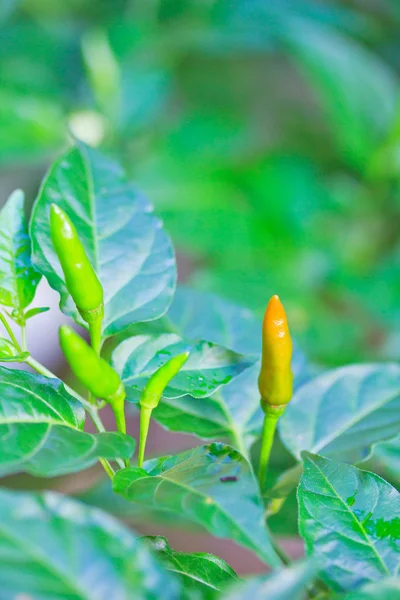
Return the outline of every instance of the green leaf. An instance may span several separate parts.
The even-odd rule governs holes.
[[[202,526],[214,536],[228,538],[256,552],[260,558],[272,566],[279,567],[280,561],[275,552],[264,524],[264,512],[256,481],[248,463],[240,454],[227,445],[213,443],[209,445],[198,447],[174,456],[161,458],[145,462],[144,469],[131,468],[118,471],[113,481],[115,491],[136,504],[148,507],[160,507],[188,518]]]
[[[205,553],[188,553],[178,552],[171,549],[166,538],[159,536],[141,538],[150,544],[152,549],[157,552],[157,557],[167,570],[172,572],[180,578],[185,591],[183,598],[187,598],[191,600],[199,599],[210,600],[217,597],[222,587],[238,579],[236,574],[230,566],[223,560],[211,554]]]
[[[210,395],[222,385],[227,383],[255,362],[239,354],[203,340],[196,343],[187,343],[175,334],[162,334],[157,336],[145,335],[138,335],[121,343],[113,353],[113,365],[121,377],[127,391],[127,399],[139,402],[140,394],[152,374],[173,357],[186,351],[190,351],[189,358],[180,371],[166,388],[163,394],[165,398],[179,398],[187,394],[196,398],[203,398]]]
[[[262,426],[263,415],[260,405],[260,399],[257,382],[260,366],[257,362],[211,396],[200,400],[189,396],[178,398],[164,398],[153,412],[154,419],[169,430],[194,434],[204,439],[227,438],[242,451],[247,442],[251,443]],[[167,315],[160,320],[138,326],[136,333],[156,332],[159,334],[174,331],[186,340],[195,340],[202,337],[215,344],[219,344],[233,351],[251,355],[251,359],[258,359],[261,352],[261,323],[250,311],[214,295],[179,287]],[[292,366],[295,377],[295,387],[299,387],[308,376],[308,369],[304,355],[295,344]]]
[[[107,479],[101,480],[92,487],[79,493],[77,498],[84,503],[101,509],[138,527],[144,522],[149,522],[167,526],[171,525],[171,519],[173,519],[174,527],[189,530],[203,531],[205,530],[197,525],[193,525],[193,522],[183,516],[172,512],[166,509],[162,506],[147,506],[135,504],[116,494],[112,489],[112,485],[110,480],[107,476]]]
[[[311,582],[315,575],[316,571],[315,565],[310,561],[303,561],[283,570],[278,571],[276,574],[251,578],[246,581],[239,582],[234,585],[222,596],[223,600],[240,600],[253,598],[259,600],[267,599],[276,600],[302,600],[308,597],[306,587]]]
[[[35,600],[99,600],[136,598],[140,600],[157,600],[161,589],[163,598],[173,600],[179,597],[179,582],[162,568],[144,543],[139,540],[128,529],[106,514],[54,493],[34,494],[0,490],[0,553],[2,558],[0,562],[0,579],[2,583],[2,599],[7,600],[26,597]]]
[[[160,330],[174,332],[186,339],[204,339],[243,354],[254,354],[259,355],[261,351],[261,323],[252,312],[245,308],[237,305],[214,294],[197,291],[180,285],[177,290],[170,308],[168,312],[159,325]]]
[[[134,440],[128,436],[115,432],[108,433],[90,434],[83,431],[85,413],[80,403],[68,394],[61,381],[18,370],[11,370],[0,366],[0,475],[23,472],[38,476],[49,477],[79,471],[95,463],[99,457],[111,459],[120,458],[130,458],[134,450]]]
[[[25,319],[27,320],[33,317],[43,313],[48,312],[50,309],[50,307],[37,307],[29,310],[25,313]]]
[[[400,367],[396,364],[367,364],[342,367],[323,374],[302,386],[295,395],[280,422],[280,432],[283,442],[294,455],[299,457],[302,450],[355,462],[367,458],[373,444],[397,436],[400,426]]]
[[[34,297],[36,289],[41,277],[31,263],[31,245],[24,212],[24,193],[20,190],[16,190],[9,198],[0,212],[0,304],[21,310],[30,304]]]
[[[322,558],[321,577],[336,591],[351,591],[366,583],[376,581],[396,573],[400,563],[400,496],[392,486],[375,474],[360,470],[353,466],[323,458],[317,455],[304,453],[304,472],[298,490],[299,514],[299,530],[306,544],[307,552]]]
[[[377,445],[374,449],[372,460],[374,467],[374,471],[376,470],[385,477],[390,479],[398,488],[400,484],[400,438],[398,437],[393,440]]]
[[[79,143],[59,158],[53,165],[44,181],[32,212],[31,227],[34,261],[37,267],[46,277],[52,287],[60,293],[60,308],[80,323],[80,317],[65,286],[63,275],[51,242],[49,230],[49,211],[51,203],[56,203],[69,215],[77,229],[92,264],[101,280],[105,294],[104,337],[109,336],[125,330],[136,322],[156,319],[162,315],[169,306],[175,287],[176,271],[173,251],[170,241],[159,220],[152,213],[152,207],[125,178],[119,166],[96,151]]]
[[[352,165],[363,169],[369,157],[387,131],[395,115],[397,94],[397,84],[395,75],[384,62],[364,47],[350,39],[326,28],[317,28],[303,23],[299,28],[298,24],[291,28],[288,36],[294,59],[301,65],[319,94],[331,124],[332,130],[340,150],[345,158]],[[375,110],[378,105],[380,110]]]
[[[398,600],[400,597],[400,577],[389,577],[376,583],[370,583],[353,593],[347,594],[342,600]]]
[[[0,149],[0,165],[5,166],[25,165],[25,171],[30,163],[47,162],[50,156],[64,146],[66,142],[66,129],[65,116],[55,98],[44,97],[42,90],[38,94],[27,80],[29,76],[28,69],[34,67],[36,80],[45,85],[39,73],[44,72],[44,64],[34,63],[27,63],[22,68],[20,75],[26,83],[29,89],[14,90],[11,86],[7,88],[3,84],[0,93],[0,121],[2,129],[2,141]],[[20,39],[12,34],[13,44],[18,44],[25,49],[25,58],[27,54],[26,38]],[[24,60],[23,55],[17,61],[22,66]],[[18,112],[14,109],[18,105]]]
[[[0,362],[22,362],[29,356],[29,352],[20,352],[14,345],[11,341],[5,338],[0,338]]]

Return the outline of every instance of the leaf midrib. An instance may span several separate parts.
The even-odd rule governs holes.
[[[84,169],[86,174],[90,216],[91,222],[91,226],[93,242],[94,264],[94,268],[99,277],[100,272],[99,255],[98,241],[96,233],[97,233],[96,221],[95,206],[96,202],[95,201],[93,174],[86,152],[85,153],[80,147],[78,150],[83,161]]]
[[[368,533],[349,506],[337,492],[333,485],[318,465],[310,458],[308,459],[318,471],[336,497],[341,503],[345,507],[346,511],[350,514],[353,520],[358,526],[366,541],[366,543],[371,549],[382,566],[387,574],[390,575],[392,574],[385,563],[380,555],[377,551],[374,544],[370,540]]]
[[[56,577],[62,580],[67,586],[67,588],[77,595],[82,600],[90,600],[90,596],[86,595],[86,591],[76,586],[76,581],[71,582],[67,575],[54,564],[50,563],[49,558],[47,555],[37,551],[37,548],[26,543],[26,539],[23,540],[17,537],[11,535],[8,531],[3,529],[0,523],[0,531],[3,536],[10,541],[13,545],[18,547],[27,554],[37,563],[45,566],[46,570],[53,574]]]
[[[11,418],[13,419],[4,420],[0,418],[0,426],[4,425],[25,424],[23,425],[34,424],[32,425],[41,424],[47,424],[55,426],[64,427],[68,428],[81,433],[86,433],[86,432],[74,426],[63,421],[58,421],[50,419],[30,420],[22,418],[21,419]]]
[[[310,451],[314,453],[318,453],[353,427],[365,418],[369,416],[380,408],[392,402],[400,396],[398,391],[391,396],[383,401],[380,400],[372,405],[369,405],[365,411],[357,411],[355,417],[345,423],[343,427],[337,430],[330,435],[324,437],[322,441],[311,449]],[[366,444],[369,446],[372,444]]]
[[[181,482],[177,482],[176,480],[165,477],[166,471],[163,474],[153,475],[148,474],[148,477],[156,478],[167,481],[172,484],[187,490],[191,493],[206,499],[210,497]],[[264,556],[264,553],[260,547],[250,538],[248,533],[244,531],[242,527],[236,523],[230,515],[223,509],[219,503],[213,499],[213,505],[219,509],[228,519],[239,530],[246,540],[250,542],[252,548],[261,550]],[[272,566],[282,566],[277,556],[274,551],[266,531],[266,538],[270,544],[271,555],[275,555],[276,559],[275,565],[268,557],[268,563]],[[133,487],[137,481],[138,483],[143,479],[138,479],[129,484],[129,488]],[[179,467],[176,464],[174,468]],[[200,524],[205,527],[203,523]],[[208,526],[206,529],[209,531]],[[144,478],[145,481],[148,478]],[[176,510],[172,511],[176,513]]]
[[[169,567],[168,570],[175,573],[183,576],[192,581],[195,581],[205,586],[206,587],[216,591],[220,591],[220,588],[217,587],[211,583],[204,580],[199,577],[178,568]],[[178,565],[183,569],[182,564],[181,566],[179,562]]]
[[[30,395],[37,399],[41,403],[51,409],[56,415],[60,417],[60,420],[54,422],[61,424],[61,423],[74,428],[79,429],[78,426],[79,424],[78,419],[71,405],[66,401],[65,402],[66,406],[70,411],[74,420],[73,424],[68,422],[57,409],[48,402],[41,396],[36,393],[31,389],[28,389],[14,381],[0,381],[0,390],[1,388],[1,383],[3,383],[8,387],[13,387],[22,390],[26,395],[30,396]],[[50,422],[51,420],[44,422]]]

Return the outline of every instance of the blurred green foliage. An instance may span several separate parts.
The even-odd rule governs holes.
[[[180,274],[196,286],[215,291],[262,312],[271,293],[280,293],[287,307],[294,332],[310,357],[328,365],[372,358],[397,357],[400,344],[400,114],[398,101],[400,5],[396,0],[313,1],[309,0],[90,0],[3,0],[0,5],[0,165],[4,168],[37,164],[40,169],[66,144],[68,126],[74,134],[120,155],[140,188],[146,192],[164,218],[183,260]]]

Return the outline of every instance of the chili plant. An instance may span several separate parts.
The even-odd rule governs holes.
[[[15,191],[0,213],[0,318],[5,330],[0,343],[1,362],[25,364],[31,371],[0,366],[0,475],[24,473],[43,478],[74,474],[100,462],[108,481],[74,499],[52,492],[16,492],[5,485],[0,492],[0,600],[30,598],[34,599],[223,598],[335,598],[358,599],[400,597],[400,580],[396,577],[400,559],[400,504],[397,489],[379,476],[362,468],[363,460],[397,484],[400,445],[396,438],[400,423],[400,367],[396,364],[350,365],[324,373],[309,365],[297,345],[292,343],[284,307],[276,295],[269,302],[263,325],[249,312],[217,297],[176,286],[176,268],[172,243],[146,199],[128,182],[119,166],[96,151],[78,142],[54,163],[43,182],[31,214],[29,231],[24,215],[24,193]],[[173,551],[164,537],[140,537],[118,518],[129,514],[178,527],[191,525],[245,547],[265,563],[265,575],[240,579],[226,562],[210,554]],[[60,328],[60,345],[78,382],[79,390],[58,379],[31,354],[25,323],[47,309],[31,305],[42,275],[60,295],[60,309],[79,326]],[[192,434],[201,440],[195,447],[172,456],[146,457],[146,439],[152,420],[169,430]],[[292,566],[272,525],[286,509],[296,514],[295,504],[289,500],[297,487],[298,532],[304,540],[307,557]],[[135,441],[126,430],[126,413],[140,410],[140,438],[136,458]],[[106,431],[103,417],[105,405],[111,405],[115,424]],[[98,432],[94,434],[85,427],[91,421]]]

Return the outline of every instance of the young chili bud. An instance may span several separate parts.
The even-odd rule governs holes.
[[[261,404],[264,412],[282,414],[287,403],[291,400],[293,392],[293,375],[291,370],[292,342],[287,321],[286,313],[278,296],[274,295],[270,300],[265,313],[262,329],[262,363],[258,383],[261,396]]]
[[[84,320],[89,323],[102,319],[104,311],[103,302],[103,288],[91,264],[74,226],[67,214],[56,205],[52,203],[50,211],[50,230],[52,242],[63,270],[66,286]]]
[[[105,360],[98,356],[94,350],[70,327],[63,325],[60,329],[60,344],[64,354],[74,374],[77,378],[94,396],[102,399],[109,403],[112,407],[116,418],[119,431],[125,432],[124,410],[125,390],[119,376],[116,372]]]
[[[149,429],[152,410],[157,407],[164,391],[168,384],[172,379],[180,370],[189,357],[189,352],[187,351],[171,358],[171,359],[157,370],[150,378],[143,390],[139,401],[141,409],[140,412],[140,436],[138,456],[138,464],[140,468],[143,464],[146,442]]]

